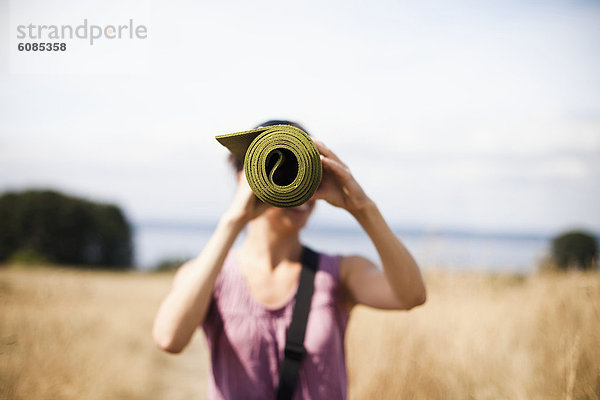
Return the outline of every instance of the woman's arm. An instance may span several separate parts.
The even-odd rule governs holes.
[[[426,299],[426,292],[425,285],[417,264],[409,252],[389,227],[375,203],[371,202],[366,206],[352,213],[371,239],[376,248],[383,266],[383,272],[371,262],[365,258],[357,256],[345,257],[342,261],[340,275],[350,294],[352,303],[359,303],[378,308],[407,310],[424,303]]]
[[[212,295],[216,279],[221,269],[226,256],[237,237],[248,221],[260,214],[267,207],[254,196],[248,185],[243,172],[238,175],[239,184],[232,205],[220,220],[215,231],[200,254],[195,258],[185,263],[178,271],[175,277],[173,285],[168,295],[163,301],[155,318],[153,329],[153,336],[156,343],[160,348],[168,352],[175,353],[181,352],[189,342],[199,324],[204,320]]]
[[[347,166],[329,149],[320,140],[315,142],[321,154],[324,171],[323,181],[317,193],[317,197],[327,200],[331,204],[345,209],[353,215],[371,239],[377,250],[383,267],[383,272],[366,258],[358,256],[343,257],[340,267],[340,280],[348,295],[350,304],[362,304],[378,308],[391,309],[410,309],[424,303],[426,299],[425,285],[418,267],[412,256],[392,231],[374,202],[367,196],[351,174]]]

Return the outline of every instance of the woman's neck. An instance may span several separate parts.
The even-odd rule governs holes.
[[[271,228],[268,221],[262,218],[258,218],[248,223],[247,235],[240,249],[240,253],[245,257],[249,257],[259,265],[268,266],[271,270],[285,260],[294,261],[300,261],[302,246],[299,239],[299,232],[288,232],[290,233],[276,231]]]

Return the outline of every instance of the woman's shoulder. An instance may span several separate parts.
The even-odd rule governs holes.
[[[241,283],[238,275],[240,274],[237,264],[237,260],[233,248],[226,255],[219,273],[216,279],[213,291],[213,295],[218,298],[222,290],[238,291]]]
[[[320,255],[319,270],[331,275],[338,281],[344,281],[349,273],[354,270],[364,269],[365,266],[376,266],[373,262],[364,256],[355,254],[343,254],[337,253],[317,252]]]
[[[313,249],[319,256],[319,266],[318,270],[323,272],[329,274],[333,275],[337,280],[339,277],[339,270],[341,261],[343,257],[342,254],[325,252],[317,249]]]

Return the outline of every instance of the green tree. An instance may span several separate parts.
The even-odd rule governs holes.
[[[553,240],[552,247],[552,257],[554,262],[559,268],[564,269],[571,267],[582,269],[592,269],[597,267],[598,257],[598,247],[597,238],[593,235],[589,233],[581,231],[572,231],[560,235]]]
[[[130,226],[120,209],[114,205],[97,203],[69,196],[50,190],[31,190],[27,191],[6,193],[0,197],[0,263],[15,258],[43,259],[55,263],[71,265],[81,265],[123,268],[131,265],[133,252]]]

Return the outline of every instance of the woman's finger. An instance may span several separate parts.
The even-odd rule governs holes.
[[[334,159],[322,155],[321,160],[324,166],[333,172],[342,182],[346,182],[352,178],[350,172],[346,166]]]
[[[345,167],[347,167],[345,163],[342,162],[336,154],[325,145],[322,141],[315,139],[313,141],[317,147],[320,153],[336,161]]]
[[[320,153],[341,163],[341,160],[334,154],[332,150],[327,147],[322,141],[318,140],[313,140],[316,145]]]

